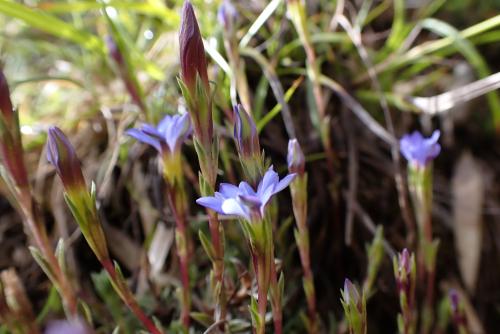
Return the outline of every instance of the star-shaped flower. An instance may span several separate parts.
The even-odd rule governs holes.
[[[424,138],[420,132],[415,131],[411,134],[407,134],[400,139],[400,150],[404,157],[413,165],[420,167],[424,167],[431,161],[438,156],[441,150],[441,147],[438,142],[440,135],[440,131],[437,130],[433,132],[432,136],[428,138]]]
[[[251,221],[253,217],[264,218],[265,208],[271,197],[282,190],[287,187],[294,178],[296,174],[289,174],[280,180],[278,175],[271,166],[259,184],[256,191],[245,181],[240,182],[239,186],[226,183],[221,184],[218,192],[215,192],[214,196],[204,197],[200,198],[196,201],[198,204],[211,209],[221,214],[236,216]]]
[[[171,154],[178,153],[182,144],[191,133],[191,127],[189,115],[185,113],[186,114],[168,115],[163,118],[156,127],[150,124],[144,124],[138,129],[130,129],[126,131],[128,135],[142,142],[153,146],[158,152],[162,154],[166,153]]]

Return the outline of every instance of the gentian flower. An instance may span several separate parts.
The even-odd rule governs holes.
[[[303,153],[299,143],[297,139],[290,139],[288,145],[287,162],[289,171],[292,173],[296,173],[303,176],[305,169],[305,157]]]
[[[73,321],[63,320],[50,322],[45,331],[45,334],[89,334],[93,332],[80,320]]]
[[[168,115],[163,118],[156,127],[150,124],[144,124],[140,129],[130,129],[126,131],[128,135],[142,142],[152,146],[161,154],[174,154],[179,152],[182,144],[191,133],[191,127],[189,115],[185,113],[186,114]]]
[[[47,159],[56,169],[57,173],[61,179],[66,190],[69,192],[85,190],[86,187],[85,180],[82,173],[80,162],[72,145],[66,136],[58,127],[53,126],[49,128],[47,144]]]
[[[438,142],[440,135],[440,130],[435,130],[430,138],[424,138],[420,132],[415,131],[411,134],[403,136],[400,141],[400,151],[410,164],[419,167],[424,167],[432,160],[437,157],[441,150],[441,147]]]
[[[262,219],[264,216],[264,210],[271,197],[282,190],[287,187],[294,178],[296,174],[289,174],[280,181],[278,175],[271,166],[259,184],[256,191],[245,181],[240,182],[239,187],[231,184],[222,183],[218,192],[215,192],[214,196],[202,197],[196,201],[198,204],[211,209],[221,214],[236,216],[250,221],[255,218]]]

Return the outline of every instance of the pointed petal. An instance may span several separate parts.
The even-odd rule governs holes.
[[[152,146],[159,152],[161,152],[161,144],[159,140],[150,136],[139,130],[134,128],[135,129],[130,129],[125,132],[128,135],[142,142]]]
[[[273,194],[275,194],[281,191],[289,185],[293,180],[296,176],[296,174],[294,173],[286,176],[276,185],[274,189]]]
[[[210,197],[202,197],[196,200],[196,203],[200,205],[213,210],[221,214],[224,214],[222,207],[223,200],[219,198],[208,196]]]

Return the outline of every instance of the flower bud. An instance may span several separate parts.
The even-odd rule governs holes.
[[[238,104],[234,109],[234,136],[239,154],[243,157],[254,157],[260,155],[260,147],[258,135],[255,123],[252,117],[243,109],[242,105]]]
[[[465,329],[467,325],[467,320],[464,308],[463,302],[457,290],[451,288],[449,292],[449,297],[450,309],[454,325],[458,328],[460,333],[464,333],[459,329],[464,328]]]
[[[305,157],[301,149],[299,142],[295,139],[290,139],[288,145],[288,151],[287,158],[288,168],[290,173],[296,173],[299,175],[303,175],[305,170]]]
[[[50,127],[48,134],[47,149],[47,160],[55,166],[57,174],[58,174],[62,181],[65,189],[69,194],[77,191],[85,190],[86,187],[79,160],[73,147],[63,132],[58,127]]]
[[[351,304],[351,300],[356,306],[360,301],[360,296],[356,288],[352,282],[347,278],[346,278],[344,282],[343,295],[345,304]]]
[[[397,257],[395,256],[393,260],[394,270],[397,286],[398,292],[400,295],[404,294],[407,303],[411,308],[413,305],[415,292],[416,282],[416,267],[415,258],[414,254],[410,254],[406,247]]]
[[[209,87],[207,68],[207,63],[202,39],[200,31],[194,11],[190,1],[185,1],[182,9],[181,20],[181,27],[179,36],[180,52],[181,75],[181,79],[183,82],[193,95],[198,75],[201,79],[208,93]]]
[[[345,317],[347,321],[349,329],[349,333],[356,334],[365,334],[367,325],[366,318],[366,299],[364,295],[360,295],[356,287],[350,280],[346,278],[344,282],[344,286],[341,292],[342,296],[342,304],[344,311]]]
[[[17,115],[13,108],[10,97],[10,93],[7,81],[2,71],[0,69],[0,157],[13,180],[18,188],[25,189],[28,187],[28,178],[23,158],[23,150],[20,130]]]
[[[2,70],[0,70],[0,111],[7,125],[11,125],[13,116],[13,106],[10,97],[10,92],[8,84],[6,79]]]

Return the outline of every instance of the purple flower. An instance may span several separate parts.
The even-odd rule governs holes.
[[[191,133],[191,127],[189,115],[185,113],[186,114],[168,115],[163,118],[156,127],[150,124],[145,124],[139,129],[130,129],[126,131],[128,135],[142,142],[152,146],[161,154],[171,154],[178,153],[182,144]]]
[[[196,201],[198,204],[211,209],[223,215],[231,215],[240,217],[250,221],[255,217],[262,219],[266,205],[272,196],[287,187],[296,174],[289,174],[280,181],[278,175],[271,166],[259,184],[256,191],[246,182],[243,181],[237,186],[231,184],[223,183],[220,185],[219,192],[215,192],[214,196],[200,198]]]
[[[71,322],[66,320],[59,321],[50,322],[45,331],[45,334],[88,334],[93,333],[88,328],[83,322],[79,320]]]
[[[288,145],[288,149],[287,158],[288,168],[291,173],[296,173],[300,175],[304,174],[305,168],[305,157],[300,146],[299,142],[295,139],[290,139]]]
[[[420,132],[415,131],[411,134],[403,136],[400,140],[400,151],[408,161],[413,165],[424,167],[440,153],[441,147],[438,142],[440,135],[440,130],[435,130],[430,138],[424,138]]]

